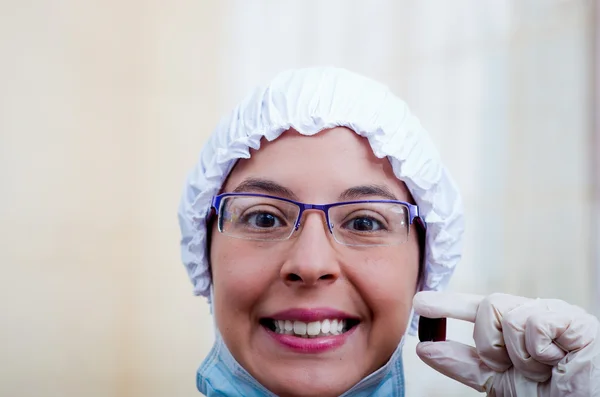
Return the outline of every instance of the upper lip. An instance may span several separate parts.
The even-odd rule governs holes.
[[[291,308],[273,314],[266,317],[267,318],[275,320],[294,320],[308,322],[321,321],[327,319],[346,319],[359,320],[358,317],[336,309],[330,308]]]

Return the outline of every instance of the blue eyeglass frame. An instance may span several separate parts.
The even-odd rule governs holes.
[[[294,227],[294,231],[298,230],[304,211],[309,210],[317,210],[322,211],[325,215],[328,230],[333,234],[333,225],[330,223],[328,210],[334,207],[351,204],[370,203],[385,203],[400,204],[406,206],[409,210],[409,234],[410,232],[410,227],[415,219],[426,229],[426,223],[420,218],[418,206],[410,203],[394,200],[361,200],[342,202],[327,204],[308,204],[280,197],[256,193],[224,193],[213,197],[211,206],[216,212],[218,217],[220,213],[220,206],[223,199],[229,197],[261,197],[279,200],[297,205],[300,210]]]

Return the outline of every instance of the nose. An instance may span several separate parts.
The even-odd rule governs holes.
[[[325,224],[325,216],[319,211],[306,211],[304,215],[304,221],[297,237],[290,249],[289,255],[283,265],[280,274],[282,279],[289,286],[298,286],[307,287],[332,283],[340,277],[340,267],[333,244],[336,244],[331,237],[328,229]]]

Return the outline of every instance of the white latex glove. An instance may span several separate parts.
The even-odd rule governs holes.
[[[587,313],[582,309],[560,300],[542,299],[533,299],[503,294],[494,294],[487,297],[468,294],[429,292],[419,292],[413,300],[415,313],[432,318],[451,318],[473,322],[475,347],[453,341],[437,342],[422,342],[417,345],[417,354],[427,364],[441,373],[490,396],[547,397],[600,397],[600,324],[597,318]]]

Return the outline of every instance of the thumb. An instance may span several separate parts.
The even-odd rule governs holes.
[[[480,392],[486,392],[490,390],[493,384],[494,378],[497,373],[493,371],[482,362],[477,353],[475,348],[455,341],[445,341],[443,342],[422,342],[417,345],[416,351],[421,360],[437,371]]]

